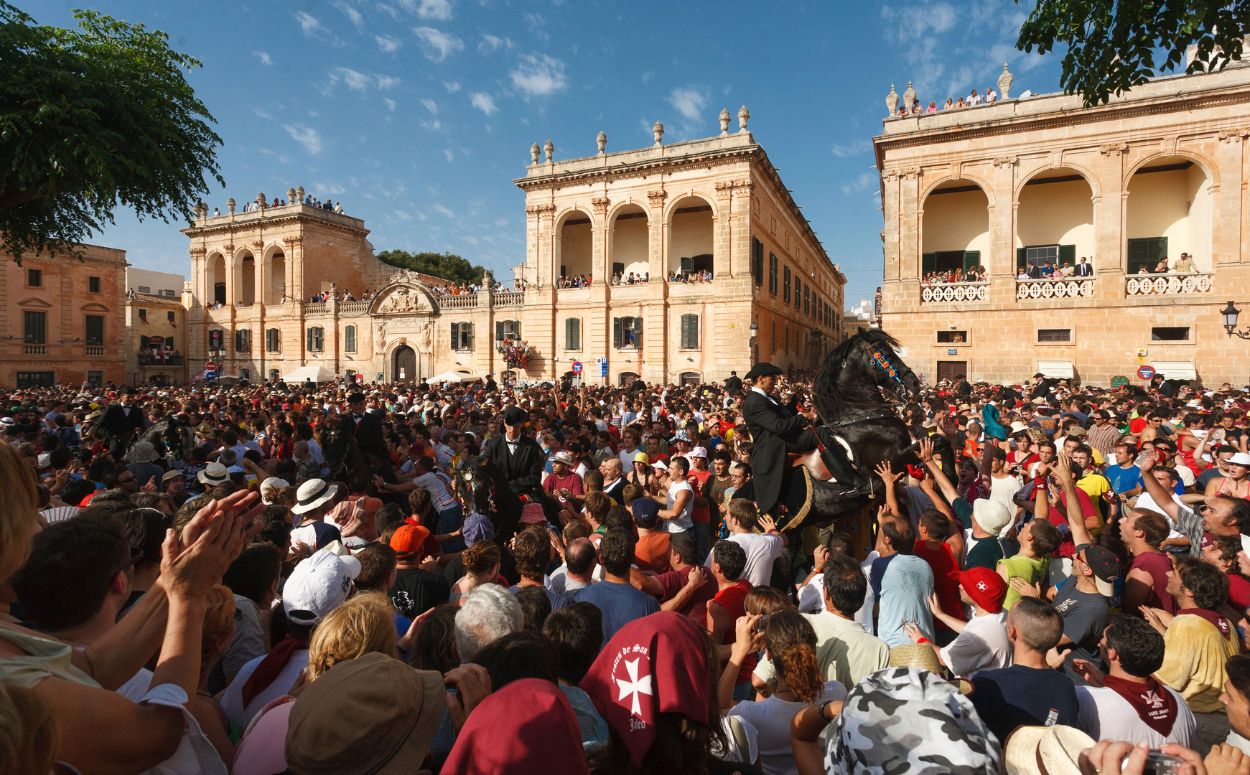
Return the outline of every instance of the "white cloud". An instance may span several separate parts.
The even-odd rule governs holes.
[[[346,15],[353,25],[359,31],[363,31],[365,26],[363,15],[355,8],[345,2],[341,1],[334,3],[334,7]]]
[[[258,50],[253,52],[260,62],[263,65],[267,66],[272,65],[272,58],[265,50]]]
[[[418,122],[421,127],[431,131],[439,131],[442,127],[441,121],[437,119],[429,119],[427,120],[422,120]]]
[[[667,100],[686,121],[693,122],[699,120],[705,110],[708,100],[706,92],[691,86],[674,88]]]
[[[947,2],[922,3],[900,8],[889,5],[881,6],[881,18],[886,27],[886,37],[893,42],[908,45],[924,40],[928,35],[945,33],[954,27],[958,19],[956,9]]]
[[[478,45],[478,49],[480,53],[485,54],[491,53],[502,48],[511,49],[514,44],[510,38],[497,36],[492,34],[484,34],[481,39]]]
[[[393,112],[397,109],[397,104],[395,100],[385,96],[382,100],[384,104],[385,104],[389,111]]]
[[[301,10],[294,14],[296,20],[305,35],[310,37],[325,32],[325,28],[317,18]]]
[[[871,185],[879,180],[878,175],[874,172],[862,172],[854,180],[841,186],[841,190],[844,195],[849,195],[855,192],[866,190]]]
[[[450,163],[454,161],[455,156],[453,150],[450,148],[446,148],[442,150],[446,160],[446,161]]]
[[[435,203],[431,209],[435,211],[435,212],[448,218],[455,218],[455,212],[440,203]]]
[[[380,50],[384,53],[393,53],[401,47],[402,43],[397,39],[388,35],[378,35],[374,37]]]
[[[451,19],[453,14],[452,7],[450,0],[420,0],[416,4],[416,13],[421,18],[442,21],[447,21]],[[413,5],[412,0],[404,0],[405,7]]]
[[[423,106],[432,114],[437,114],[439,110],[438,102],[430,98],[422,98],[420,101]]]
[[[655,74],[653,71],[648,70],[643,72],[641,76],[641,82],[645,85],[651,81]]]
[[[400,14],[398,10],[392,6],[384,3],[377,3],[376,6],[379,10],[387,14],[395,21],[400,21]]]
[[[529,96],[543,96],[552,94],[563,89],[567,86],[564,63],[546,54],[528,54],[521,57],[517,66],[510,74],[512,84],[520,91]]]
[[[398,85],[402,81],[397,77],[390,76],[383,74],[375,74],[374,78],[378,89],[383,91],[391,89]]]
[[[470,102],[473,107],[479,110],[488,116],[493,114],[498,110],[492,97],[482,92],[475,92],[470,95]]]
[[[330,82],[331,86],[340,81],[348,88],[354,91],[363,91],[369,86],[371,78],[365,74],[347,67],[340,67],[331,71],[330,76]]]
[[[335,183],[330,183],[315,181],[310,190],[319,194],[329,194],[340,195],[346,193],[346,189]]]
[[[831,151],[834,156],[840,158],[846,158],[860,155],[868,152],[871,146],[867,140],[855,140],[848,143],[842,144],[835,143],[832,147]]]
[[[527,26],[531,33],[537,38],[541,40],[548,40],[550,36],[546,30],[547,22],[545,18],[542,14],[534,12],[528,12],[524,16]]]
[[[462,41],[454,36],[431,27],[422,26],[414,28],[414,32],[420,41],[426,58],[435,63],[440,63],[446,60],[448,56],[463,49],[464,45]]]
[[[448,93],[454,93],[458,92],[461,88],[461,84],[457,81],[451,81],[449,82],[444,82],[444,86]]]
[[[301,124],[294,125],[286,125],[285,129],[292,139],[299,143],[311,154],[315,155],[320,153],[322,148],[321,138],[318,132],[314,129]]]

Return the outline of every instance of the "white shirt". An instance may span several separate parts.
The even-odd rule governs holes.
[[[683,510],[677,518],[663,520],[663,525],[665,532],[678,533],[690,530],[693,525],[691,516],[692,512],[694,497],[693,489],[687,481],[680,481],[676,482],[670,482],[667,495],[667,509],[671,510],[674,506],[676,494],[684,490],[691,493]]]
[[[823,599],[823,573],[817,573],[806,586],[801,587],[798,591],[798,612],[803,613],[818,613],[825,610]],[[873,620],[873,613],[876,603],[876,599],[871,583],[867,587],[864,605],[855,613],[854,621],[860,624],[867,633],[875,635],[875,628]],[[861,569],[868,580],[873,561],[879,558],[879,553],[873,549],[861,564]]]
[[[771,696],[763,701],[741,701],[728,711],[728,715],[737,716],[749,722],[757,730],[760,764],[764,775],[798,775],[791,738],[791,722],[796,714],[808,704],[802,702],[783,700]],[[829,700],[843,700],[847,694],[845,687],[837,681],[828,681],[817,699],[817,703]]]
[[[748,580],[752,586],[766,586],[770,583],[774,561],[784,552],[785,539],[779,534],[731,533],[728,540],[742,547],[746,555],[746,563],[742,578]],[[711,567],[712,557],[710,552],[705,562],[707,567]]]
[[[956,676],[969,677],[982,670],[1004,668],[1012,664],[1012,649],[1006,633],[1006,610],[998,613],[974,616],[966,623],[962,632],[940,652],[941,659]]]
[[[1111,688],[1086,686],[1077,686],[1078,714],[1080,727],[1095,739],[1110,739],[1127,741],[1134,744],[1144,742],[1149,748],[1159,748],[1170,742],[1189,747],[1196,736],[1196,720],[1183,697],[1169,686],[1159,683],[1162,689],[1172,694],[1176,701],[1178,712],[1171,731],[1166,737],[1159,734],[1142,720],[1132,705]]]

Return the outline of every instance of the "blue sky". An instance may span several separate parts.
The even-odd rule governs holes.
[[[219,123],[221,170],[229,186],[207,198],[211,207],[254,198],[258,191],[283,198],[288,185],[343,202],[346,212],[365,219],[374,247],[456,252],[509,278],[508,268],[523,260],[524,215],[522,195],[510,181],[524,173],[531,143],[553,139],[557,159],[594,154],[597,131],[606,131],[609,151],[648,145],[653,121],[665,123],[667,141],[714,135],[720,107],[750,106],[752,127],[832,257],[848,275],[847,305],[870,296],[881,276],[879,193],[870,140],[880,130],[886,92],[893,81],[900,95],[910,78],[926,102],[991,86],[1005,60],[1016,76],[1013,92],[1058,90],[1059,55],[1024,55],[1013,47],[1026,8],[1005,0],[863,2],[592,2],[588,0],[333,0],[314,2],[219,2],[15,0],[42,23],[69,25],[71,7],[90,7],[168,32],[174,47],[203,61],[190,80]],[[187,245],[176,224],[141,222],[121,211],[115,224],[91,241],[125,249],[133,265],[187,274]]]

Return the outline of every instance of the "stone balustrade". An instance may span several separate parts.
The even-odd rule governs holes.
[[[1017,280],[1017,300],[1024,301],[1042,299],[1092,297],[1094,293],[1094,277],[1053,277],[1035,279]]]
[[[501,291],[493,294],[493,303],[495,307],[503,307],[522,306],[524,299],[524,293],[521,291]]]
[[[1174,295],[1183,294],[1209,293],[1212,289],[1213,273],[1168,273],[1167,274],[1129,275],[1125,277],[1126,296]]]
[[[367,313],[372,301],[368,300],[353,300],[338,303],[338,310],[341,315],[355,315]]]
[[[304,302],[303,307],[305,316],[322,315],[329,313],[329,307],[327,302]]]
[[[979,282],[968,282],[946,283],[927,285],[921,287],[921,304],[941,304],[965,302],[984,302],[989,300],[989,282],[984,280]]]
[[[438,305],[444,309],[473,309],[479,306],[479,298],[477,294],[466,294],[457,296],[440,296],[436,297]]]

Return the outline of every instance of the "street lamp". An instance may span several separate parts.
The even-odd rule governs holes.
[[[1221,313],[1224,327],[1229,337],[1236,336],[1243,339],[1250,339],[1250,328],[1239,330],[1236,329],[1240,311],[1231,299]]]
[[[752,319],[749,330],[750,337],[751,362],[753,366],[757,358],[756,351],[756,339],[758,332],[758,325],[756,321]]]

